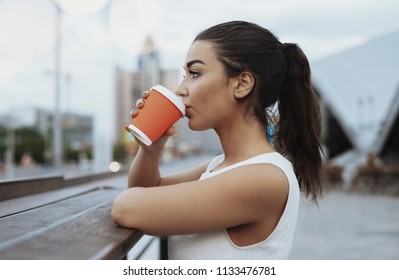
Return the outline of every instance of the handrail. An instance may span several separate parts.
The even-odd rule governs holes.
[[[0,181],[0,202],[2,210],[8,214],[1,216],[4,218],[11,215],[10,213],[21,213],[28,209],[34,209],[40,205],[46,205],[48,200],[50,204],[60,201],[60,197],[64,199],[92,191],[95,184],[88,184],[115,176],[123,175],[128,170],[122,170],[118,172],[95,172],[84,174],[69,176],[58,175],[46,176],[41,176],[26,178],[20,178],[9,180],[4,180]],[[124,245],[120,248],[114,248],[110,245],[97,253],[93,258],[119,258],[120,251],[114,251],[123,249]],[[135,258],[139,260],[148,249],[156,238],[154,237],[148,240],[142,240],[143,247]],[[134,244],[140,241],[143,234],[137,230],[134,235],[129,238],[129,244]],[[160,255],[160,259],[167,259],[167,254],[164,240],[159,249]],[[99,181],[98,187],[103,187]],[[109,250],[109,246],[113,250]]]
[[[104,172],[95,172],[72,176],[54,175],[46,176],[42,176],[4,180],[0,181],[0,202],[8,200],[22,197],[61,189],[63,188],[91,182],[123,174],[127,170],[122,170],[118,172],[102,171]]]
[[[106,171],[100,172],[95,172],[78,175],[70,175],[65,177],[64,180],[64,186],[70,186],[75,185],[82,184],[98,180],[100,180],[127,173],[128,169],[122,169],[121,171],[115,172]]]
[[[22,179],[18,179],[3,181],[0,182],[0,202],[8,200],[36,194],[51,191],[62,188],[64,179],[63,176],[44,176],[42,177],[28,178]]]

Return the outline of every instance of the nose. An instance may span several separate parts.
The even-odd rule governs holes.
[[[175,93],[175,94],[180,97],[187,97],[188,95],[188,91],[186,87],[184,85],[182,81],[176,90]]]

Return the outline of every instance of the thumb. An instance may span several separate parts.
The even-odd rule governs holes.
[[[176,127],[172,126],[165,132],[166,135],[171,136],[175,133],[175,128]]]

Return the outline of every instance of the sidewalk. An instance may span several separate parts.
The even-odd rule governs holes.
[[[326,259],[337,260],[346,259],[350,260],[355,259],[365,260],[370,259],[380,260],[393,259],[399,260],[399,197],[381,195],[361,194],[333,191],[319,201],[319,209],[308,200],[302,199],[299,212],[298,223],[290,259]]]

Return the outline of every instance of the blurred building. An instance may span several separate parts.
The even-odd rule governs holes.
[[[77,151],[82,150],[88,151],[92,149],[93,145],[93,117],[90,115],[77,114],[68,112],[61,115],[62,137],[63,148]],[[42,135],[46,142],[45,153],[46,153],[45,157],[51,160],[53,151],[51,138],[52,140],[54,113],[53,111],[39,108],[24,108],[21,112],[15,111],[13,115],[11,130],[23,127],[32,127],[37,128],[38,132]],[[0,116],[0,124],[9,128],[10,125],[9,116]]]
[[[381,160],[399,163],[399,36],[399,30],[390,34],[371,40],[364,44],[323,59],[312,64],[313,78],[315,86],[323,101],[323,136],[329,158],[351,169],[364,162],[367,155],[372,154]]]
[[[72,150],[84,152],[93,152],[93,117],[90,115],[84,115],[67,112],[69,113],[62,113],[61,117],[62,139],[62,147],[64,151],[68,150]],[[34,126],[36,126],[40,133],[49,139],[52,134],[54,116],[54,112],[37,108],[36,113],[35,122]],[[52,153],[53,149],[50,146],[52,141],[49,141],[49,145],[45,148],[47,153]]]
[[[176,69],[162,69],[160,61],[159,53],[155,47],[152,39],[148,38],[144,45],[138,60],[137,72],[116,68],[115,73],[115,126],[116,130],[115,133],[114,144],[122,143],[125,147],[133,153],[137,147],[131,135],[123,129],[123,124],[130,121],[130,112],[135,106],[136,101],[140,98],[143,92],[150,89],[154,85],[160,84],[166,87],[172,91],[176,90],[180,81],[181,72]],[[182,119],[175,125],[176,133],[168,143],[178,153],[183,153],[187,151],[195,149],[210,153],[214,150],[220,150],[218,141],[212,131],[201,132],[193,132],[188,128],[186,119]]]

